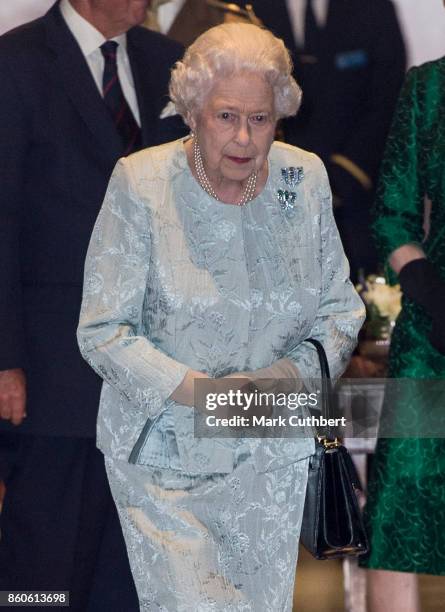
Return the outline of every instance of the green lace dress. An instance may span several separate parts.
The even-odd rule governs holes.
[[[385,262],[392,251],[407,243],[421,243],[428,258],[445,277],[445,58],[411,69],[408,74],[399,101],[386,149],[377,200],[374,228],[381,260]],[[371,538],[371,552],[368,558],[361,560],[361,565],[368,568],[445,575],[445,439],[435,438],[379,439],[368,490],[368,501],[365,514]],[[396,378],[436,379],[445,377],[445,358],[431,346],[427,338],[432,322],[421,307],[404,298],[402,311],[393,334],[390,357],[390,376]],[[430,230],[425,242],[423,224],[425,193],[432,202]],[[406,416],[420,417],[415,413],[423,408],[413,401],[396,407]]]

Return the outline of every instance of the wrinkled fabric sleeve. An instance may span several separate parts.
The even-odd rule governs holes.
[[[382,263],[386,263],[388,258],[393,251],[403,245],[411,243],[421,245],[423,238],[424,197],[426,190],[422,180],[422,163],[419,142],[420,123],[425,120],[420,111],[418,91],[418,69],[413,68],[408,73],[399,99],[388,139],[382,164],[374,212],[373,230]],[[390,281],[395,282],[397,277],[387,268]]]
[[[332,198],[327,174],[322,162],[318,159],[320,166],[318,176],[321,186],[320,221],[320,262],[322,273],[322,279],[320,291],[320,300],[316,317],[308,337],[314,338],[320,341],[325,349],[332,379],[339,378],[348,365],[352,352],[356,345],[358,333],[364,321],[365,315],[364,305],[349,279],[349,267],[334,218],[332,208]],[[320,378],[320,367],[316,349],[307,342],[303,342],[289,352],[286,356],[293,361],[300,373],[302,378],[307,380]]]
[[[105,381],[129,400],[145,411],[147,418],[154,418],[162,412],[166,400],[183,379],[188,368],[160,350],[146,337],[141,334],[143,305],[147,284],[151,247],[151,230],[150,215],[147,205],[136,195],[129,161],[124,159],[119,161],[110,180],[106,195],[91,238],[85,265],[83,298],[78,333],[79,348],[84,358]]]

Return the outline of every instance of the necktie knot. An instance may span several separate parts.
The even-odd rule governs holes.
[[[111,62],[116,62],[118,42],[111,40],[105,42],[100,46],[101,52],[105,60]]]

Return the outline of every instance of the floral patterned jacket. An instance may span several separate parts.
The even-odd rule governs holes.
[[[248,446],[258,471],[273,470],[311,455],[314,448],[313,438],[245,440],[237,438],[208,439],[194,437],[194,409],[179,405],[168,399],[190,368],[208,373],[212,378],[265,367],[285,356],[293,361],[304,379],[320,376],[317,355],[312,346],[302,341],[311,336],[320,340],[325,347],[333,377],[338,377],[346,367],[364,317],[363,305],[348,278],[349,270],[332,213],[330,189],[326,172],[318,156],[276,141],[269,152],[269,176],[262,193],[243,207],[221,204],[202,190],[188,167],[182,139],[162,146],[144,150],[118,162],[113,174],[90,243],[85,268],[84,293],[78,336],[81,353],[104,380],[98,419],[98,447],[107,455],[136,463],[183,470],[188,473],[230,473],[241,448]]]

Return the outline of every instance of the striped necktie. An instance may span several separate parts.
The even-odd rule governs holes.
[[[127,155],[141,147],[141,131],[126,100],[119,80],[117,66],[117,51],[118,43],[111,40],[102,44],[100,48],[105,61],[104,65],[103,80],[103,97],[105,104],[109,111],[122,141],[124,150],[123,155]]]

